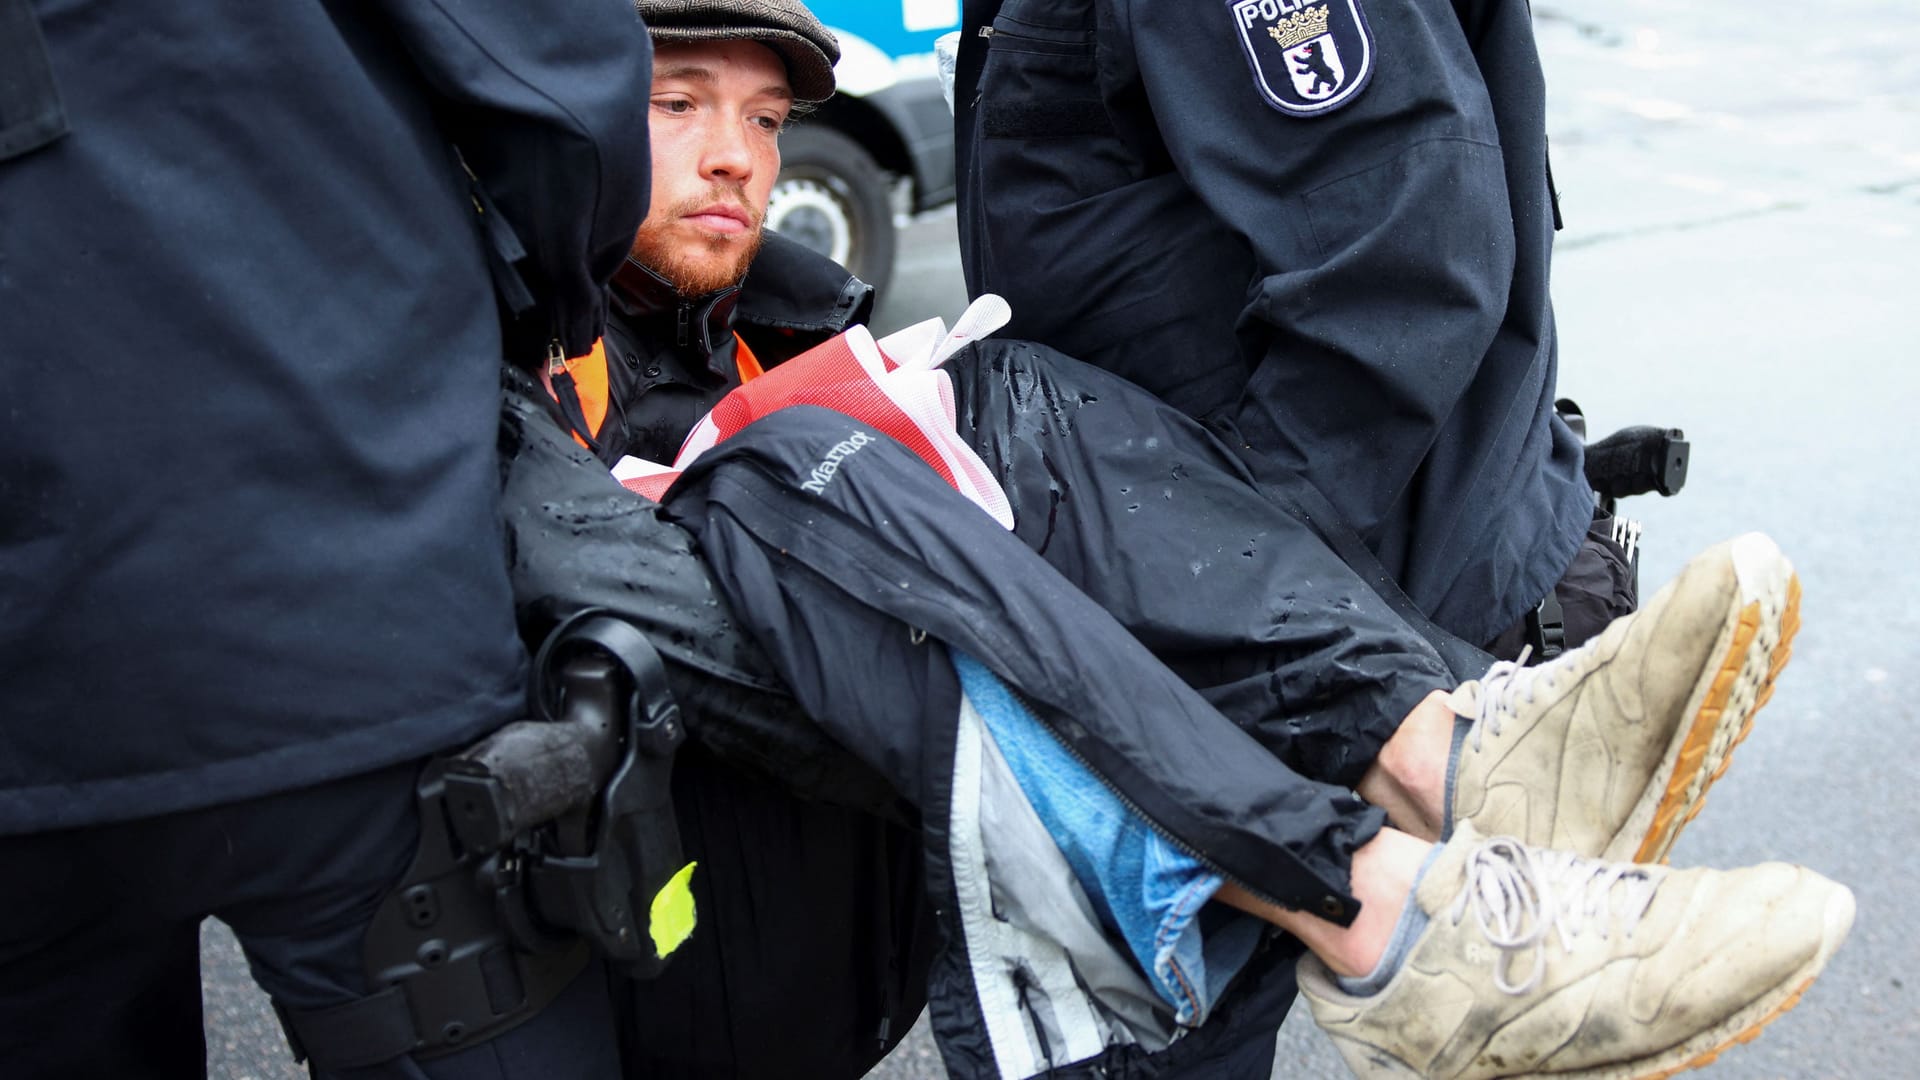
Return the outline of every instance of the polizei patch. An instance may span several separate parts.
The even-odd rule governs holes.
[[[1228,6],[1257,86],[1268,105],[1298,117],[1325,114],[1352,100],[1366,84],[1373,67],[1373,39],[1357,0],[1230,0]]]

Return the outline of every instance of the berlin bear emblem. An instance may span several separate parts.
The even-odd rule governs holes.
[[[1319,101],[1333,94],[1345,79],[1336,44],[1330,35],[1322,35],[1317,38],[1288,50],[1284,53],[1295,88],[1303,97],[1313,101]]]
[[[1269,106],[1291,115],[1306,116],[1325,114],[1352,100],[1366,83],[1372,71],[1373,39],[1357,0],[1229,0],[1228,7],[1260,93]]]

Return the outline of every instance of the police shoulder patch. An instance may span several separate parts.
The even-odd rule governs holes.
[[[1228,0],[1228,7],[1259,92],[1270,106],[1285,113],[1302,117],[1326,114],[1353,100],[1372,75],[1374,42],[1358,0]]]

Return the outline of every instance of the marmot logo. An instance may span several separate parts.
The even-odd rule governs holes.
[[[873,436],[863,431],[857,431],[845,439],[835,444],[821,461],[813,469],[809,477],[801,486],[803,490],[816,495],[823,495],[826,487],[833,479],[843,461],[861,448],[875,441]]]

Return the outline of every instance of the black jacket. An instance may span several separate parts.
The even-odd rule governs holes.
[[[236,800],[372,769],[466,741],[519,712],[524,658],[513,621],[494,467],[502,338],[495,294],[536,304],[535,323],[584,351],[602,319],[603,290],[646,208],[648,41],[627,0],[559,5],[198,1],[127,5],[0,0],[0,486],[0,833],[86,824]]]
[[[883,438],[865,442],[817,497],[801,487],[821,457],[862,429],[857,421],[815,408],[789,408],[751,426],[697,461],[660,507],[624,492],[595,459],[568,440],[532,383],[516,374],[504,431],[517,590],[535,607],[603,606],[641,624],[662,649],[697,743],[676,765],[675,800],[695,874],[700,929],[663,978],[629,987],[633,1057],[643,1075],[860,1076],[927,1000],[953,1076],[1019,1076],[1095,1056],[1062,1076],[1217,1076],[1220,1059],[1270,1042],[1290,991],[1290,951],[1267,948],[1207,1024],[1164,1050],[1169,1016],[1143,1017],[1137,971],[1132,996],[1101,979],[1091,991],[1056,977],[1066,964],[1132,970],[1095,929],[1078,952],[997,908],[1074,910],[1064,863],[1052,874],[1009,869],[1046,838],[982,824],[1008,795],[983,779],[977,727],[970,735],[943,645],[974,654],[1017,688],[1082,758],[1168,835],[1260,893],[1343,920],[1353,913],[1343,865],[1383,820],[1340,786],[1302,782],[1152,657],[1130,634],[1014,537],[958,497],[911,452]],[[1130,1031],[1088,1026],[1112,1007],[1140,1025]],[[859,803],[852,813],[795,792]],[[1022,971],[1051,972],[1042,985],[1022,986]]]
[[[1542,81],[1525,0],[1475,0],[1445,6],[1361,2],[1269,5],[1175,0],[967,0],[956,94],[961,244],[971,291],[1003,294],[1015,312],[1007,334],[1041,341],[1135,381],[1216,429],[1245,456],[1262,482],[1283,490],[1310,484],[1326,497],[1426,614],[1471,643],[1486,643],[1540,599],[1565,570],[1592,515],[1576,438],[1553,414],[1556,360],[1547,275],[1555,212],[1547,165]],[[1309,105],[1291,81],[1271,24],[1304,9],[1329,14],[1328,108]]]
[[[1039,931],[1022,913],[1075,911],[1064,861],[1042,873],[1021,854],[1050,848],[1035,819],[1020,817],[1009,787],[994,782],[976,723],[967,719],[945,648],[974,655],[1013,686],[1069,748],[1168,837],[1258,893],[1345,922],[1355,908],[1345,889],[1344,863],[1383,821],[1344,787],[1302,782],[1216,711],[1089,599],[948,489],[910,450],[870,435],[815,496],[802,487],[821,458],[864,429],[857,421],[815,408],[793,408],[757,423],[700,459],[668,497],[667,511],[692,531],[714,570],[714,581],[809,714],[918,810],[928,892],[943,930],[929,985],[933,1024],[954,1076],[1025,1076],[1083,1061],[1066,1075],[1213,1075],[1198,1065],[1246,1037],[1233,1007],[1174,1044],[1164,1007],[1150,1019],[1119,983],[1140,977],[1124,959],[1114,982],[1090,974],[1114,969],[1112,941]],[[1270,949],[1244,975],[1243,993],[1285,971],[1289,955]]]
[[[1288,766],[1315,779],[1355,785],[1399,720],[1427,694],[1485,670],[1450,672],[1431,647],[1314,535],[1306,523],[1256,494],[1256,481],[1219,440],[1163,403],[1114,377],[1043,346],[992,337],[956,355],[945,367],[955,392],[959,434],[977,450],[1011,499],[1018,537]],[[689,301],[632,259],[618,272],[606,342],[612,403],[593,445],[608,466],[628,454],[670,464],[691,426],[737,383],[735,331],[769,368],[868,317],[872,289],[829,260],[772,233],[742,285]],[[736,639],[707,624],[698,633],[677,633],[682,615],[671,612],[653,636],[730,643],[686,652],[689,663],[731,650]],[[583,581],[529,580],[530,564],[516,564],[520,596],[578,593]],[[590,576],[595,594],[617,601],[622,587],[587,558],[568,565],[567,574]],[[559,540],[581,543],[574,513],[542,507]],[[704,669],[736,682],[740,671],[762,671],[758,657]],[[534,528],[528,496],[510,496],[516,529]],[[554,418],[578,432],[579,415],[552,403]],[[760,723],[762,746],[777,742],[776,723]],[[808,755],[755,755],[778,772],[780,758]],[[674,578],[673,597],[696,575]],[[688,684],[682,693],[708,693],[704,686]]]

